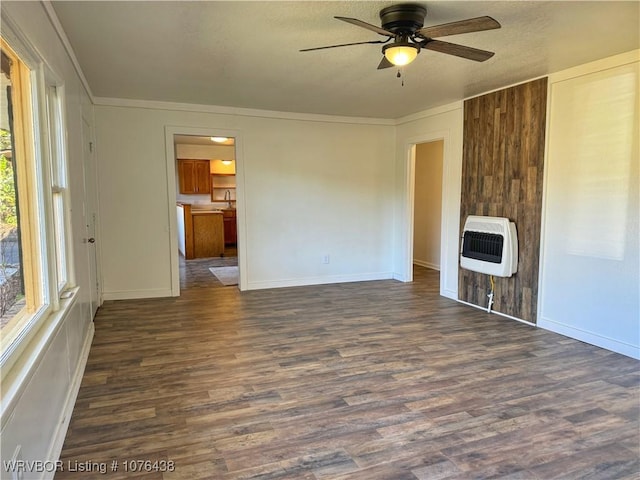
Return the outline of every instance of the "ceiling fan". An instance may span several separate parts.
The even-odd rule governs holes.
[[[406,65],[412,62],[423,48],[472,60],[482,62],[492,57],[494,52],[433,39],[439,37],[501,28],[500,23],[488,16],[478,17],[439,25],[423,27],[427,11],[425,7],[419,4],[399,4],[386,7],[380,11],[381,27],[354,18],[337,16],[333,17],[377,33],[388,38],[384,40],[368,41],[301,49],[300,52],[364,44],[385,44],[382,48],[383,57],[377,69]]]

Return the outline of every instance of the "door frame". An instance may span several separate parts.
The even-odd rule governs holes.
[[[444,143],[443,139],[438,139],[427,142],[420,142],[413,145],[411,154],[413,158],[411,164],[413,169],[411,173],[410,173],[413,177],[412,183],[414,187],[413,194],[414,200],[411,207],[415,210],[412,213],[412,223],[411,256],[413,261],[413,255],[415,248],[415,225],[416,221],[415,208],[416,203],[415,198],[417,192],[416,187],[416,181],[415,177],[418,163],[427,165],[423,167],[430,172],[432,160],[435,162],[436,158],[423,158],[422,161],[418,162],[417,153],[417,147],[420,145],[427,145],[433,143],[442,141],[444,147]],[[444,175],[442,175],[440,179],[440,187],[441,191],[440,200],[441,202],[443,197],[442,190],[442,186],[444,182]],[[439,160],[442,166],[442,170],[444,171],[444,150],[443,150],[440,156]],[[438,228],[438,233],[441,237],[442,224],[442,220]],[[442,249],[440,246],[440,250],[438,262],[441,263],[442,253]],[[438,265],[438,270],[440,270],[440,265]],[[440,213],[442,216],[442,207]]]
[[[454,188],[460,176],[458,170],[451,160],[451,154],[456,150],[450,130],[435,131],[426,132],[418,136],[407,139],[403,150],[405,154],[406,181],[405,188],[405,206],[407,214],[405,228],[406,240],[405,249],[406,253],[404,269],[404,275],[405,281],[413,281],[413,246],[415,186],[416,145],[442,140],[443,146],[442,199],[440,233],[441,237],[440,256],[440,295],[455,299],[457,299],[457,291],[451,291],[447,289],[449,277],[455,272],[457,284],[457,265],[458,247],[457,234],[451,239],[453,228],[458,232],[459,226],[459,196],[460,186]],[[454,220],[450,214],[450,209],[457,207],[451,202],[457,197],[458,199],[457,208],[458,214]]]
[[[239,277],[238,289],[247,291],[246,238],[244,189],[245,185],[244,178],[243,143],[241,131],[225,128],[178,126],[166,125],[165,130],[165,140],[167,191],[168,203],[167,208],[169,231],[169,253],[171,284],[171,296],[180,296],[179,265],[178,238],[177,227],[176,204],[177,195],[176,190],[176,154],[174,146],[174,135],[189,135],[206,137],[217,136],[233,137],[235,144],[236,182],[236,204],[237,242]]]
[[[84,242],[86,247],[88,268],[90,316],[93,320],[98,308],[103,304],[102,293],[100,235],[98,222],[96,220],[96,215],[99,210],[99,198],[97,192],[97,164],[94,145],[95,144],[93,127],[91,121],[81,115],[81,131],[83,146],[83,160],[82,167],[84,196],[83,201]],[[95,239],[92,243],[89,238]]]

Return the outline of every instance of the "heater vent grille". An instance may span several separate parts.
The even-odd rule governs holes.
[[[463,229],[462,240],[462,245],[460,253],[460,266],[465,269],[496,276],[509,277],[517,272],[518,252],[517,234],[515,224],[504,217],[478,216],[468,216]]]
[[[464,234],[462,255],[465,257],[488,262],[501,264],[502,258],[504,239],[503,235],[473,231],[466,231]]]

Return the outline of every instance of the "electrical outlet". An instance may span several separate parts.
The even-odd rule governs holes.
[[[330,256],[327,254],[326,253],[323,257],[322,262],[323,260],[323,264],[329,264],[330,262]]]

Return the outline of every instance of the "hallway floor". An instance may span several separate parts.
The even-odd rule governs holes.
[[[180,290],[199,287],[211,288],[220,287],[225,287],[209,270],[210,267],[238,266],[237,249],[235,246],[227,246],[225,249],[225,254],[221,257],[200,258],[187,260],[181,255],[179,255],[179,264]],[[237,289],[237,286],[230,287]]]

